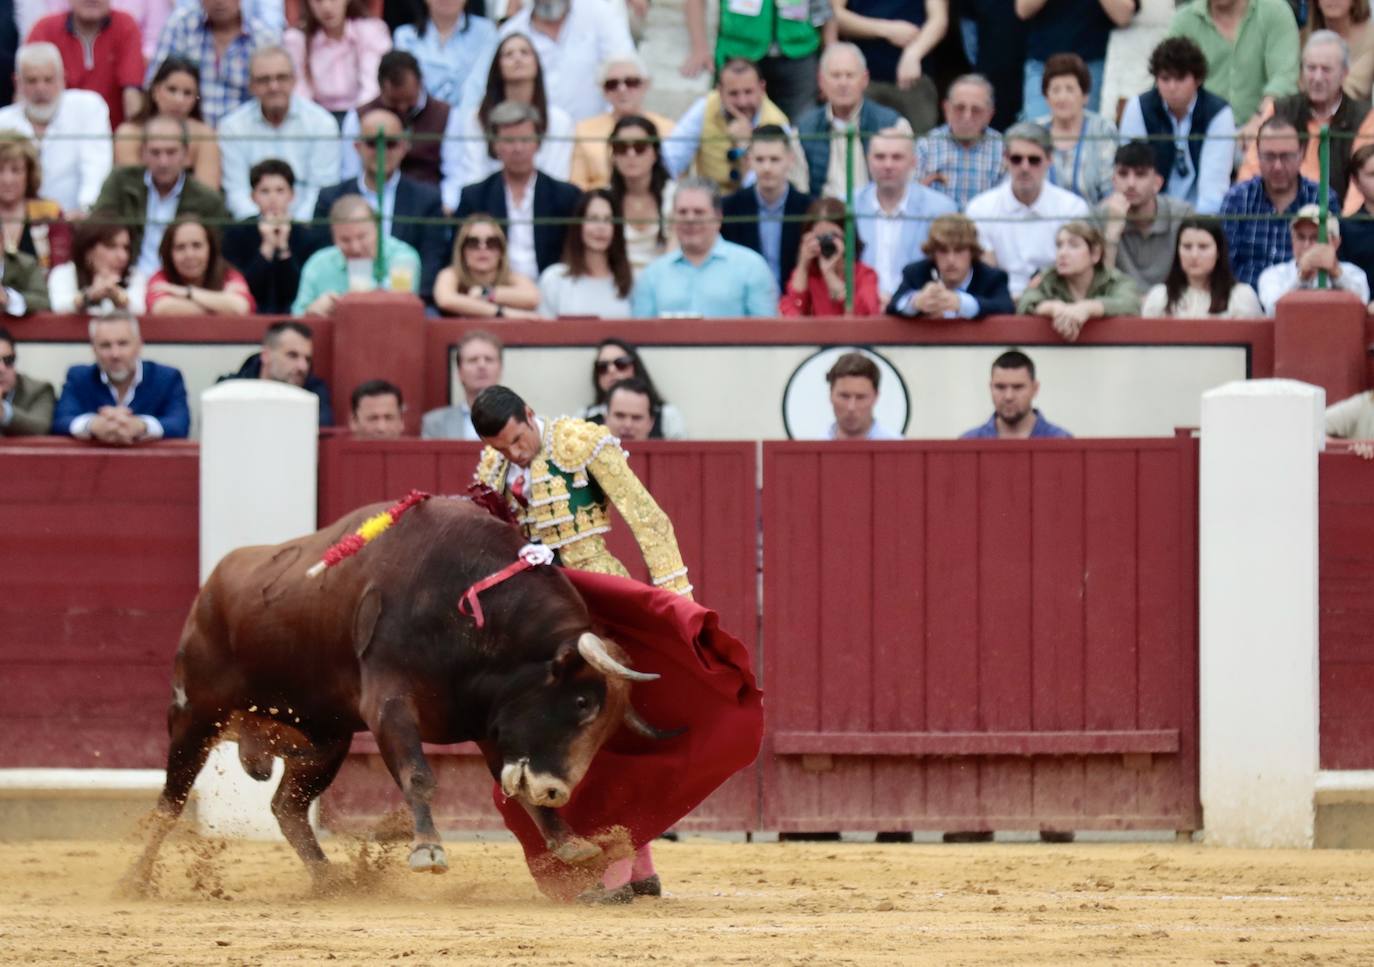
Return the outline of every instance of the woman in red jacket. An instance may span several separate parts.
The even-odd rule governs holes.
[[[782,316],[845,316],[845,226],[849,216],[843,202],[830,198],[820,198],[808,208],[797,263],[779,300],[779,311]],[[863,241],[855,237],[853,316],[878,315],[882,310],[875,270],[857,259],[862,252]]]

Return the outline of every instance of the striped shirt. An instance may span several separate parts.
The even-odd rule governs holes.
[[[249,63],[254,50],[280,43],[279,33],[261,20],[246,18],[242,20],[240,33],[229,45],[222,57],[217,59],[212,29],[201,5],[175,10],[164,26],[154,55],[149,61],[145,86],[150,86],[157,67],[170,55],[182,56],[198,66],[200,75],[200,101],[203,120],[214,128],[224,116],[248,99]]]
[[[1233,270],[1237,280],[1255,287],[1263,270],[1293,258],[1290,230],[1291,217],[1304,205],[1318,203],[1318,184],[1300,176],[1296,197],[1282,213],[1278,213],[1264,188],[1261,175],[1231,186],[1222,202],[1219,215],[1223,219]],[[1339,213],[1340,205],[1334,192],[1329,192],[1330,212]]]
[[[996,185],[1002,177],[1003,157],[1003,142],[1001,134],[988,128],[972,147],[967,147],[955,140],[947,123],[933,129],[916,143],[917,166],[915,178],[925,184],[928,176],[939,173],[943,179],[929,183],[931,187],[951,197],[962,210],[970,199]]]

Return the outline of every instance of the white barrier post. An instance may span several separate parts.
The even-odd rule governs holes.
[[[201,395],[200,502],[200,577],[202,585],[225,554],[240,546],[277,543],[313,531],[316,527],[318,424],[319,397],[295,386],[267,380],[230,380],[208,389]],[[197,782],[197,814],[202,832],[220,836],[259,839],[281,838],[269,805],[283,769],[276,759],[272,780],[260,783],[249,778],[238,761],[237,743],[226,741],[214,748]]]
[[[1240,847],[1312,847],[1314,832],[1314,792],[1318,766],[1318,454],[1323,446],[1324,390],[1288,379],[1228,383],[1203,395],[1200,471],[1200,783],[1206,843]]]

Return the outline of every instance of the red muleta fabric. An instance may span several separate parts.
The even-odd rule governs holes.
[[[625,578],[572,570],[564,570],[589,607],[596,630],[625,649],[635,670],[661,674],[658,681],[633,684],[632,703],[646,721],[662,729],[688,728],[686,734],[667,740],[648,740],[621,727],[603,747],[560,815],[572,831],[613,848],[593,863],[572,867],[551,856],[535,826],[517,801],[505,801],[497,783],[492,794],[508,828],[520,839],[531,872],[542,892],[556,899],[568,900],[599,882],[608,862],[656,838],[692,810],[727,779],[756,760],[763,734],[762,694],[753,675],[751,655],[740,641],[719,627],[717,613],[678,595]]]

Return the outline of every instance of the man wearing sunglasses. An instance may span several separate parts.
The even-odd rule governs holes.
[[[1066,221],[1088,218],[1091,209],[1081,197],[1047,182],[1052,141],[1048,130],[1041,125],[1025,122],[1012,125],[1004,135],[1004,155],[1008,176],[996,187],[977,196],[968,203],[966,213],[978,226],[984,261],[1008,272],[1010,293],[1015,300],[1027,287],[1032,276],[1054,264],[1056,255],[1056,234]]]
[[[52,384],[18,373],[16,341],[7,329],[0,327],[0,436],[45,435],[50,431],[55,403],[55,395]]]

